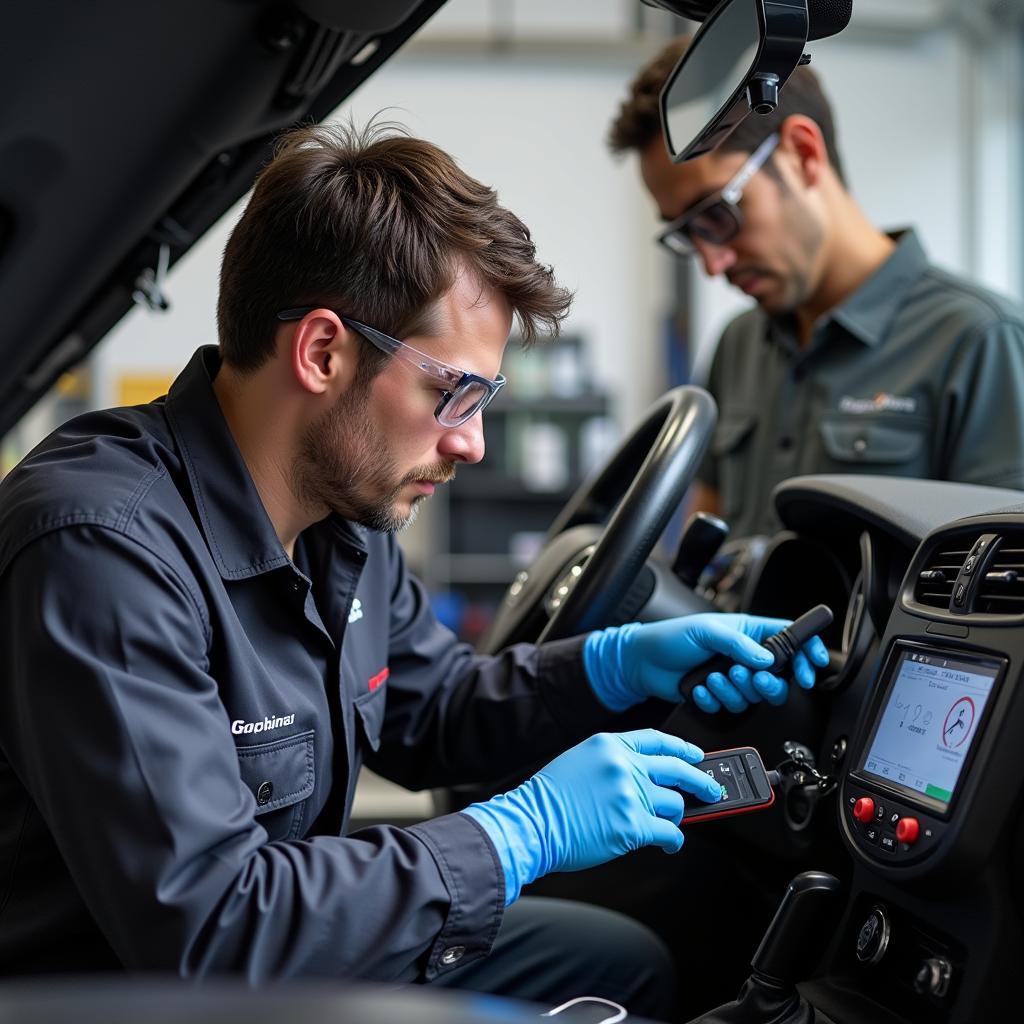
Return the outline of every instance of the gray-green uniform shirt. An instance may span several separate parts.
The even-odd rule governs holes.
[[[906,231],[887,262],[848,299],[818,324],[808,347],[800,349],[791,318],[772,318],[757,308],[740,315],[725,329],[712,364],[708,385],[719,406],[719,423],[698,479],[719,492],[721,513],[737,537],[774,531],[779,526],[769,497],[779,481],[808,473],[865,473],[949,480],[1024,489],[1024,308],[931,265],[915,233]]]

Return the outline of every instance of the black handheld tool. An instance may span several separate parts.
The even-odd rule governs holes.
[[[761,641],[761,645],[770,651],[775,657],[773,664],[763,669],[777,675],[784,669],[806,641],[829,626],[833,620],[833,613],[827,605],[819,604],[801,616],[780,632]],[[703,683],[712,672],[719,672],[726,674],[735,661],[726,655],[717,655],[693,670],[680,682],[679,691],[683,702],[692,699],[692,688]]]
[[[712,777],[723,789],[722,800],[716,803],[706,803],[687,793],[682,828],[697,822],[731,816],[769,807],[775,802],[774,787],[780,784],[779,772],[767,770],[757,750],[752,747],[740,747],[708,753],[696,767]]]

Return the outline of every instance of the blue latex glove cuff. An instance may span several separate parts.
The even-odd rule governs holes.
[[[620,712],[641,702],[645,696],[635,692],[627,683],[627,674],[623,661],[623,653],[628,645],[629,637],[640,627],[636,622],[620,627],[612,627],[590,633],[586,638],[583,649],[584,667],[591,687],[599,701],[610,710]]]
[[[487,834],[495,848],[505,878],[505,907],[509,906],[519,898],[522,889],[546,872],[544,857],[544,843],[532,824],[537,818],[535,813],[526,813],[523,804],[526,788],[522,787],[509,793],[496,796],[485,802],[471,804],[460,812],[476,820]]]

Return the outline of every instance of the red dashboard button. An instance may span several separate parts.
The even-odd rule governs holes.
[[[866,823],[872,821],[874,816],[875,808],[874,801],[869,797],[862,797],[857,800],[853,809],[853,815],[859,822]]]
[[[900,819],[896,827],[896,836],[899,841],[909,845],[914,843],[919,838],[920,830],[918,819],[911,817]]]

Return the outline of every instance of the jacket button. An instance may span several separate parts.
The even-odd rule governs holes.
[[[273,784],[269,781],[263,781],[257,789],[256,795],[257,803],[261,806],[265,805],[270,802],[273,794]]]
[[[462,958],[466,951],[464,946],[454,946],[445,950],[442,954],[440,960],[442,964],[447,965],[454,964]]]

